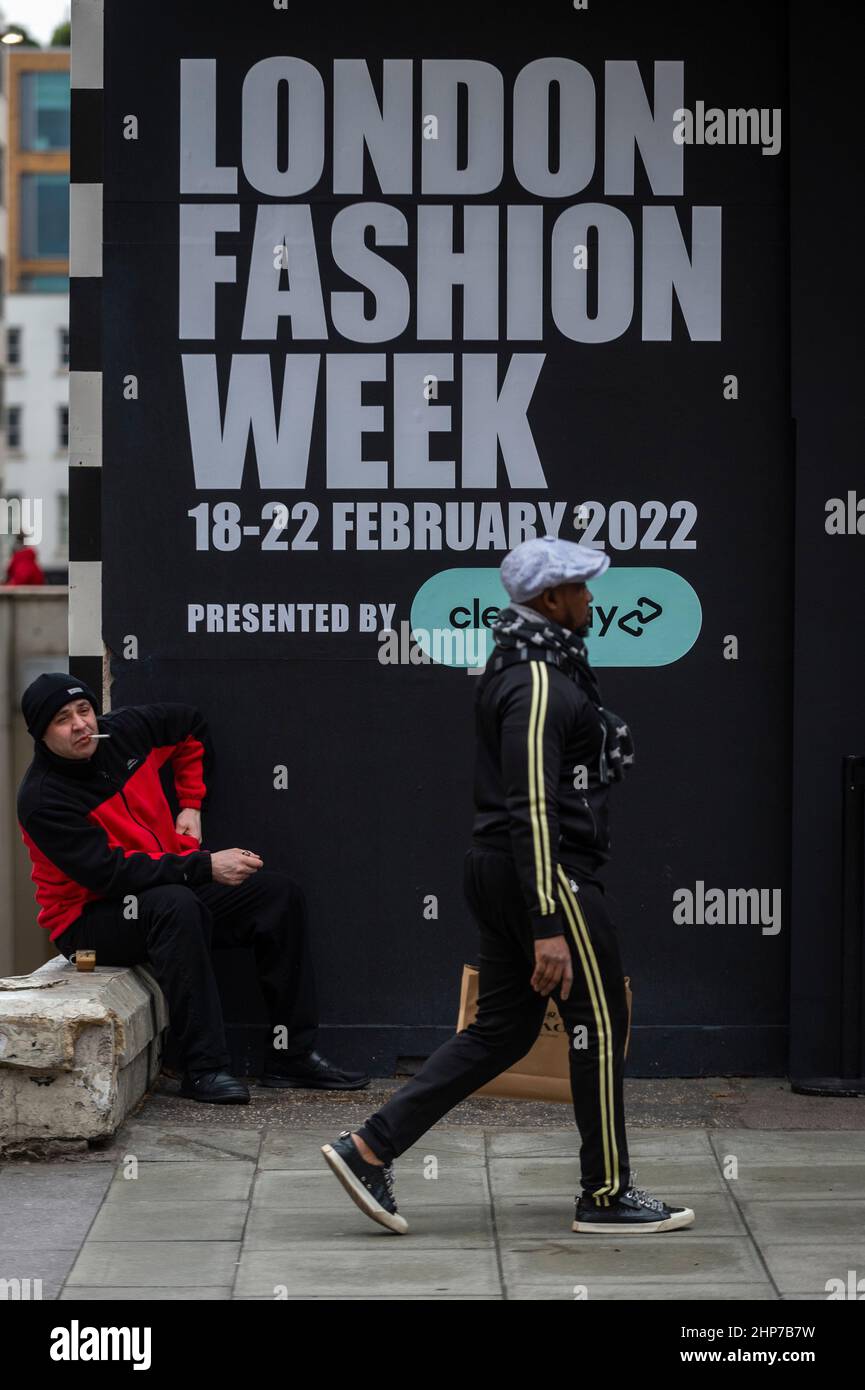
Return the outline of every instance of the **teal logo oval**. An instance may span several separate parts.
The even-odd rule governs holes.
[[[702,626],[702,610],[698,596],[690,583],[677,573],[661,567],[620,567],[613,568],[590,582],[593,598],[591,627],[586,639],[590,660],[594,666],[647,667],[668,665],[682,658],[696,642]],[[412,603],[410,618],[413,639],[434,663],[462,668],[483,667],[493,648],[491,624],[509,600],[500,580],[498,568],[453,568],[433,574],[419,589]]]

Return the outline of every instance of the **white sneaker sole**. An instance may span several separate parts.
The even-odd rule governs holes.
[[[355,1204],[368,1216],[394,1233],[403,1234],[408,1231],[408,1222],[401,1216],[391,1214],[376,1201],[332,1146],[326,1143],[321,1149],[326,1161]]]
[[[685,1208],[681,1211],[662,1221],[639,1223],[629,1223],[625,1222],[605,1224],[575,1220],[572,1225],[573,1232],[624,1235],[648,1234],[687,1228],[694,1224],[695,1214],[692,1209]]]

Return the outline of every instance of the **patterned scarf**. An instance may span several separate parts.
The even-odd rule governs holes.
[[[635,760],[633,739],[628,726],[621,718],[602,705],[600,689],[596,675],[589,663],[585,641],[580,635],[539,614],[530,619],[509,605],[502,610],[491,626],[496,648],[493,661],[494,670],[498,665],[496,655],[513,651],[527,660],[529,647],[544,649],[545,659],[554,664],[579,686],[601,715],[605,735],[600,757],[600,778],[603,783],[622,780],[625,771]]]

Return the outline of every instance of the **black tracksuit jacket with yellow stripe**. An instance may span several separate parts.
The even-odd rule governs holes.
[[[495,848],[509,852],[515,861],[534,938],[541,938],[566,932],[560,901],[559,875],[567,869],[594,879],[609,856],[608,784],[601,781],[600,762],[607,735],[604,720],[580,686],[552,662],[543,648],[521,648],[520,657],[496,671],[496,652],[478,682],[475,707],[477,743],[475,779],[475,815],[471,842],[479,848]]]

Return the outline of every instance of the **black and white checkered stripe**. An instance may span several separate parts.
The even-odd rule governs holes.
[[[103,45],[103,0],[72,0],[71,77],[70,225],[70,411],[68,488],[69,498],[69,670],[102,695],[104,709],[108,708],[108,671],[103,679],[101,526],[102,435]]]

